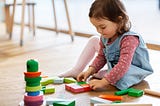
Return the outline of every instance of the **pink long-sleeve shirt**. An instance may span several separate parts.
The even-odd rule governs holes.
[[[132,58],[136,49],[139,44],[139,42],[138,37],[134,36],[126,36],[121,40],[120,47],[120,55],[118,63],[114,66],[110,72],[105,74],[104,77],[110,84],[115,84],[118,80],[124,76],[124,75],[128,70],[132,60]],[[93,62],[90,66],[95,68],[98,72],[102,67],[103,69],[103,67],[106,63],[107,62],[104,54],[103,51],[104,46],[101,40],[100,41],[100,48],[98,54]],[[110,44],[112,43],[111,41]]]

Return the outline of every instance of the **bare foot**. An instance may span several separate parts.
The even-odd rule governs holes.
[[[79,73],[78,71],[78,73],[75,71],[69,71],[62,73],[57,76],[62,77],[71,77],[76,78]]]

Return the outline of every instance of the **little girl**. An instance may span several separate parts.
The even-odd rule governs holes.
[[[86,71],[83,71],[85,65],[83,64],[80,65],[81,68],[67,72],[61,75],[65,77],[68,76],[76,77],[78,81],[86,81],[91,75],[99,77],[101,79],[93,79],[89,81],[90,87],[94,90],[102,89],[106,88],[110,85],[112,85],[116,87],[121,90],[126,89],[132,86],[141,82],[144,78],[153,73],[152,67],[151,66],[149,62],[149,58],[147,48],[141,36],[137,33],[130,31],[131,24],[130,23],[129,18],[127,14],[124,6],[120,0],[95,0],[91,6],[89,14],[90,21],[101,35],[99,40],[94,39],[98,42],[90,44],[92,43],[91,42],[87,44],[87,46],[84,50],[81,55],[83,58],[79,58],[80,60],[85,58],[85,54],[87,58],[84,63],[86,64],[94,57],[95,51],[99,51],[92,63]],[[105,64],[107,64],[108,68],[107,70],[103,71],[101,71]],[[92,50],[94,48],[93,45],[95,45],[96,49]],[[90,48],[92,52],[88,52],[89,50]],[[79,65],[79,63],[76,64]],[[86,53],[85,51],[86,48]]]

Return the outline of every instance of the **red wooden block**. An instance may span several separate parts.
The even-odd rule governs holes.
[[[82,86],[84,89],[84,91],[91,91],[90,85],[88,84],[83,84],[79,86]]]
[[[92,90],[91,89],[89,85],[90,84],[85,84],[79,85],[76,83],[70,83],[72,84],[67,84],[65,85],[65,89],[71,92],[75,93],[79,93],[84,92]]]

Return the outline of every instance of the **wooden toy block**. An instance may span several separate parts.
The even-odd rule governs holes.
[[[26,86],[32,87],[39,86],[40,86],[40,81],[34,83],[26,82]]]
[[[51,87],[43,87],[42,90],[44,94],[48,94],[55,93],[55,87],[53,86],[49,86]]]
[[[119,103],[117,104],[96,104],[93,106],[152,106],[152,104],[144,104],[130,103]]]
[[[40,86],[32,87],[26,86],[25,90],[28,92],[31,92],[40,91],[42,88],[41,84]]]
[[[34,92],[27,92],[27,95],[30,96],[38,96],[40,93],[40,91],[36,91]]]
[[[49,105],[53,106],[53,103],[68,102],[75,102],[75,99],[69,99],[55,98],[46,98],[46,106],[50,106]],[[62,106],[60,105],[59,105],[57,106]],[[55,105],[54,104],[54,106],[55,106]]]
[[[92,90],[91,89],[89,85],[90,84],[84,84],[80,85],[77,83],[72,83],[70,84],[65,84],[65,89],[74,93],[79,93],[84,92]]]
[[[42,91],[39,95],[35,96],[28,96],[27,92],[26,94],[25,92],[24,99],[26,101],[31,101],[29,102],[36,101],[43,101],[43,93]]]
[[[42,78],[48,78],[48,76],[46,75],[41,75]]]
[[[26,105],[29,106],[46,106],[44,101],[39,101],[33,102],[23,101],[25,100],[21,101],[18,105],[19,106],[26,106]],[[24,102],[25,102],[25,103],[24,104]],[[27,105],[27,104],[28,104],[29,105]],[[53,106],[53,105],[52,104],[52,106]]]
[[[56,84],[60,84],[64,83],[64,78],[57,77],[53,79],[53,83]]]
[[[75,101],[63,101],[59,102],[55,102],[54,101],[53,106],[75,106]]]
[[[41,72],[24,72],[25,77],[32,78],[37,77],[41,75]]]
[[[112,104],[122,103],[122,101],[116,100],[117,101],[113,101]]]
[[[99,95],[100,98],[109,100],[114,101],[120,101],[124,98],[121,96],[109,95]]]
[[[78,85],[83,85],[88,83],[83,81],[81,82],[77,82]]]
[[[36,60],[32,59],[28,60],[26,64],[27,64],[27,72],[37,72],[38,70],[38,62]]]
[[[115,92],[115,95],[119,95],[117,96],[128,94],[128,91],[134,88],[129,88],[127,89]]]
[[[79,85],[76,84],[76,83],[73,83],[69,84],[65,84],[65,89],[74,93],[77,93],[84,92],[84,88]]]
[[[142,90],[136,89],[132,89],[128,91],[128,94],[129,96],[138,97],[142,96],[144,93],[144,91]]]
[[[105,104],[111,104],[112,102],[112,101],[104,99],[97,97],[93,97],[90,99],[90,103],[95,104],[99,103],[100,105],[100,103]]]
[[[71,87],[75,84],[73,83],[69,84],[65,84],[65,89],[69,91],[71,90]]]
[[[145,94],[148,94],[154,96],[160,97],[160,92],[155,91],[148,89],[144,89]]]
[[[77,82],[74,78],[70,77],[68,78],[64,78],[64,83],[76,83]]]
[[[83,87],[84,91],[91,91],[92,90],[89,84],[81,84],[83,85],[79,85]]]
[[[46,106],[53,105],[54,102],[60,102],[64,101],[64,99],[58,98],[46,98]]]
[[[31,78],[25,77],[25,81],[28,83],[36,83],[41,81],[41,77],[40,76],[38,77]]]
[[[47,86],[45,85],[53,84],[53,78],[43,78],[40,82],[42,86]]]

